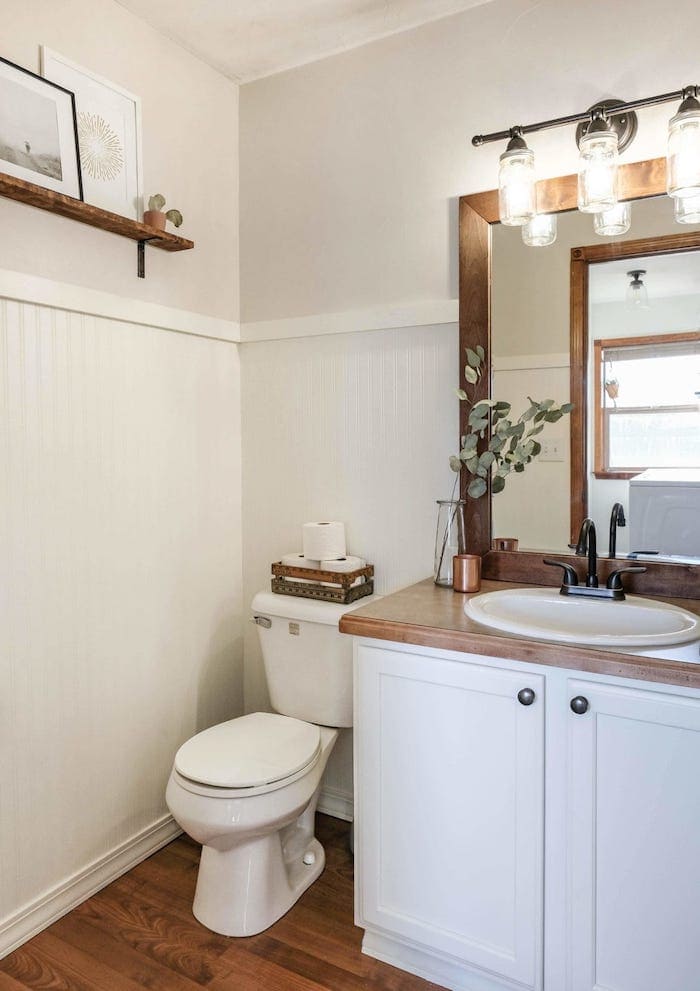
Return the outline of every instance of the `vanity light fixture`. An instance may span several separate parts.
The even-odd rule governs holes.
[[[626,303],[630,306],[641,309],[649,309],[649,304],[648,293],[641,276],[646,275],[646,270],[633,270],[626,273],[631,280],[627,288],[626,297]]]
[[[631,101],[610,100],[602,101],[585,111],[536,123],[473,137],[472,144],[477,147],[490,142],[507,140],[508,144],[499,164],[499,200],[500,220],[505,225],[522,226],[530,222],[536,214],[536,193],[534,155],[525,142],[525,135],[539,131],[577,123],[576,138],[580,152],[578,176],[578,206],[580,211],[597,215],[610,213],[618,204],[617,173],[619,155],[632,142],[637,130],[637,110],[677,100],[681,101],[678,111],[669,123],[667,170],[667,191],[677,201],[700,196],[700,86],[692,85],[676,91]],[[622,223],[603,219],[596,223],[596,233],[610,235],[626,232],[617,229]],[[682,223],[696,223],[697,210],[685,210],[676,204],[676,219]],[[540,241],[525,242],[538,245]]]
[[[674,208],[675,218],[678,223],[689,224],[700,224],[700,194],[694,196],[674,197]]]
[[[557,234],[557,221],[556,214],[538,214],[521,227],[523,242],[529,246],[540,247],[549,246],[555,242]]]
[[[595,214],[613,209],[617,204],[618,199],[617,184],[617,172],[619,157],[617,132],[612,128],[605,113],[602,108],[596,108],[592,113],[589,127],[579,140],[578,207],[581,212]]]
[[[534,154],[523,139],[520,127],[513,127],[510,132],[510,140],[499,161],[499,207],[501,222],[509,226],[521,226],[531,220],[536,215],[536,203]]]
[[[700,103],[697,98],[698,94],[698,87],[691,86],[683,89],[683,99],[677,113],[669,122],[667,162],[667,190],[670,197],[681,198],[700,195]]]
[[[631,224],[631,202],[621,202],[611,209],[594,214],[594,228],[596,233],[602,236],[619,236],[629,231]]]

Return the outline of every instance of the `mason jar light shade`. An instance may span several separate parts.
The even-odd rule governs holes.
[[[628,201],[623,203],[619,203],[611,209],[594,214],[594,229],[597,234],[603,236],[614,236],[621,235],[629,231],[631,224],[631,205]]]
[[[679,111],[669,122],[667,162],[667,190],[669,195],[674,198],[700,195],[700,103],[692,96],[683,100]]]
[[[578,207],[581,212],[596,213],[612,209],[617,203],[618,136],[614,131],[605,129],[591,131],[580,139],[580,148],[578,182]]]
[[[700,224],[700,194],[695,196],[674,197],[674,208],[675,218],[678,223],[689,224]]]
[[[528,222],[536,213],[536,198],[534,153],[527,147],[522,138],[512,138],[505,152],[500,156],[499,175],[499,208],[501,224],[511,226],[520,226]]]
[[[647,273],[643,270],[635,270],[627,273],[631,280],[628,286],[626,294],[626,302],[629,306],[640,309],[649,309],[649,302],[647,289],[643,282],[642,277]]]
[[[524,243],[529,246],[537,247],[548,246],[555,242],[557,234],[557,222],[556,215],[550,214],[541,214],[533,217],[532,219],[522,226],[522,238]]]

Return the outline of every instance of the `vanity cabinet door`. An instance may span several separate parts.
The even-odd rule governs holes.
[[[369,930],[395,936],[477,970],[474,986],[483,987],[496,976],[508,978],[524,988],[541,988],[543,857],[543,743],[544,681],[541,676],[482,666],[476,657],[459,662],[359,644],[356,656],[356,861],[358,924]],[[534,689],[534,700],[527,692],[517,699],[522,689]]]
[[[568,850],[570,889],[568,893],[571,989],[577,991],[690,991],[700,987],[700,960],[697,937],[700,914],[700,699],[573,680],[569,681],[570,699],[585,698],[589,708],[578,714],[569,710]]]

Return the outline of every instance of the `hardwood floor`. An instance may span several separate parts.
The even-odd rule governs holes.
[[[285,917],[260,936],[232,939],[212,933],[197,922],[191,912],[200,848],[186,837],[182,836],[107,887],[0,962],[0,991],[137,991],[144,988],[154,991],[326,991],[440,991],[437,986],[361,954],[362,931],[353,925],[353,868],[348,846],[349,824],[320,814],[316,832],[327,853],[326,870]]]

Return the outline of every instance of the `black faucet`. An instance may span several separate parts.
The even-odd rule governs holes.
[[[622,504],[617,501],[612,508],[610,520],[608,557],[612,559],[616,557],[616,541],[617,527],[626,527],[626,521]]]
[[[577,556],[588,556],[588,570],[586,578],[586,587],[591,588],[598,588],[599,584],[597,574],[597,546],[596,531],[594,521],[589,518],[585,518],[581,527],[577,544],[575,550]]]

